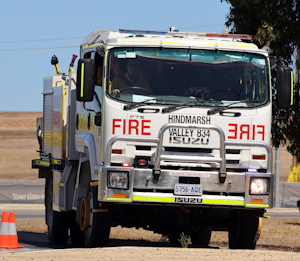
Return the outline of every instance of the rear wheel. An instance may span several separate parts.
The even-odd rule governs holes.
[[[53,210],[53,181],[52,179],[47,182],[46,197],[46,218],[48,229],[48,238],[51,244],[61,244],[63,245],[67,243],[68,238],[68,231],[67,218],[66,213],[61,213]]]
[[[108,243],[110,231],[111,216],[108,210],[99,209],[98,205],[97,196],[97,191],[96,187],[89,186],[87,197],[83,200],[83,204],[81,206],[81,211],[80,215],[81,219],[81,229],[84,229],[84,242],[86,247],[99,247],[106,246]]]
[[[84,246],[84,235],[83,231],[81,231],[80,227],[76,222],[76,213],[74,212],[75,213],[70,213],[70,222],[71,220],[70,227],[70,236],[72,244],[72,245],[77,246]]]
[[[258,230],[259,219],[257,211],[245,210],[232,211],[231,224],[229,228],[229,249],[255,249],[256,243],[258,239],[259,229]]]

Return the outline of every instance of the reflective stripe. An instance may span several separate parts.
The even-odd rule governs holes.
[[[98,182],[96,181],[92,181],[94,182],[90,182],[90,186],[98,186]]]
[[[81,71],[81,97],[83,97],[83,90],[84,76],[84,63],[82,63],[81,68],[82,66]]]
[[[131,201],[131,199],[129,198],[107,198],[107,200],[112,201]]]
[[[62,161],[60,160],[55,159],[51,159],[51,163],[59,165],[63,164],[62,163]]]
[[[247,207],[260,207],[265,208],[269,207],[269,205],[257,204],[246,204]]]
[[[291,71],[291,101],[290,105],[293,105],[293,71]]]
[[[83,49],[87,49],[96,47],[101,46],[105,46],[105,44],[95,44],[93,45],[84,47]]]
[[[159,197],[143,196],[133,196],[133,200],[136,201],[151,201],[166,202],[175,202],[175,198],[167,198]]]
[[[33,163],[37,165],[45,166],[49,167],[50,166],[50,162],[46,161],[44,161],[34,160]]]
[[[53,195],[58,196],[59,194],[59,181],[53,181]]]
[[[202,202],[206,204],[210,204],[227,205],[242,205],[242,206],[244,205],[244,201],[228,200],[221,200],[207,199],[203,199]]]

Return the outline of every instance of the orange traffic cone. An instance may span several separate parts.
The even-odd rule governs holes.
[[[13,248],[15,249],[17,247],[12,247],[11,242],[11,237],[9,233],[8,213],[7,211],[6,211],[4,211],[2,217],[0,228],[0,248]]]
[[[14,212],[10,212],[8,223],[9,223],[9,232],[11,239],[11,244],[12,248],[23,248],[23,246],[19,246],[18,243],[18,239],[16,227],[15,218],[15,214]]]

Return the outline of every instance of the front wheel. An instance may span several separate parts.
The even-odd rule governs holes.
[[[81,227],[84,231],[84,242],[86,247],[102,247],[107,245],[108,243],[110,231],[111,215],[107,210],[98,208],[97,193],[97,187],[91,187],[90,185],[87,196],[82,202],[80,213],[81,221]]]
[[[239,210],[231,212],[231,224],[229,228],[229,249],[255,249],[256,243],[258,239],[259,231],[258,227],[259,219],[257,211],[253,210]]]

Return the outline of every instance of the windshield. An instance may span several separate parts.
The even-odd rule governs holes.
[[[109,95],[115,99],[128,103],[135,102],[144,102],[148,104],[161,104],[174,105],[187,104],[190,106],[225,106],[234,102],[232,106],[237,107],[256,107],[269,102],[269,81],[267,61],[266,57],[254,54],[219,51],[179,49],[131,48],[116,48],[111,51],[109,56],[108,77],[108,86],[107,91]],[[240,103],[234,101],[241,101]]]

